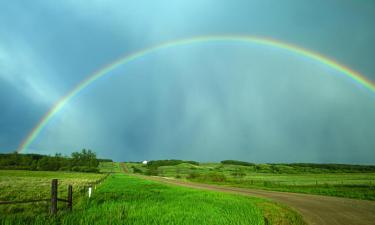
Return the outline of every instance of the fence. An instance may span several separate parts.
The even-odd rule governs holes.
[[[52,179],[51,184],[51,198],[49,199],[26,200],[18,201],[0,201],[0,205],[13,204],[36,203],[34,202],[46,202],[50,201],[51,202],[50,213],[54,215],[55,214],[57,213],[57,205],[58,201],[66,202],[67,204],[68,210],[72,211],[73,200],[72,196],[73,194],[73,190],[72,185],[68,185],[68,195],[67,199],[64,199],[58,198],[58,180],[56,179]]]
[[[108,178],[108,176],[112,173],[107,173],[106,175],[98,180],[94,181],[96,182],[91,182],[84,186],[84,188],[82,190],[83,193],[88,192],[90,196],[91,191],[89,190],[91,189],[96,189],[96,186],[101,183],[106,179]]]
[[[69,211],[72,211],[73,205],[73,189],[72,185],[68,185],[68,194],[67,199],[58,198],[58,180],[56,179],[52,179],[51,184],[51,198],[45,199],[28,200],[10,201],[0,201],[0,205],[17,204],[35,203],[38,202],[50,202],[50,212],[53,216],[57,213],[58,209],[57,205],[59,201],[67,203],[67,207]],[[93,186],[96,190],[96,186],[105,180],[110,174],[108,172],[105,176],[98,180],[94,182],[92,182],[85,186],[84,187],[83,191],[87,191],[86,190],[87,187],[89,191],[89,197],[91,197],[92,188]]]

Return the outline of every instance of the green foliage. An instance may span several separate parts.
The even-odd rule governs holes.
[[[73,186],[73,194],[74,204],[81,196],[81,192],[84,186],[101,178],[105,175],[101,174],[94,174],[70,172],[52,171],[36,171],[14,170],[0,170],[0,201],[17,201],[35,199],[46,199],[50,198],[50,189],[51,179],[57,178],[59,183],[58,194],[59,198],[67,198],[67,185],[69,184]],[[1,223],[1,217],[8,215],[13,215],[14,217],[23,216],[28,216],[32,217],[38,215],[48,215],[48,210],[49,204],[46,202],[42,202],[38,203],[19,204],[11,205],[0,205],[0,225]],[[62,210],[66,209],[66,204],[60,202],[58,208]]]
[[[9,154],[0,154],[0,169],[31,169],[35,170],[37,167],[37,161],[44,157],[43,155],[33,154],[19,154],[16,152]]]
[[[227,179],[225,175],[221,173],[213,172],[209,172],[211,173],[208,173],[201,177],[205,180],[211,182],[225,182]]]
[[[99,171],[99,169],[97,168],[85,166],[73,166],[72,168],[71,166],[71,171],[80,172],[98,173]]]
[[[171,159],[173,160],[159,160],[149,161],[146,166],[146,171],[142,172],[146,175],[149,175],[154,176],[163,175],[163,172],[158,168],[165,167],[175,166],[184,165],[191,165],[189,166],[195,165],[195,166],[199,165],[199,163],[194,161],[189,161],[177,160]],[[139,166],[137,170],[136,168],[136,171],[140,171]]]
[[[119,163],[104,161],[106,162],[100,162],[99,167],[99,171],[102,173],[118,173],[123,171],[121,169]]]
[[[111,159],[97,159],[100,163],[105,162],[113,162],[113,160]]]
[[[255,168],[258,172],[271,173],[331,173],[375,173],[375,166],[371,165],[359,165],[337,164],[326,164],[304,163],[278,164],[256,164],[248,162],[241,161],[235,160],[223,160],[220,164],[229,165],[251,166],[255,166]]]
[[[84,225],[89,224],[131,224],[135,225],[140,224],[174,224],[178,225],[183,224],[251,224],[258,225],[265,224],[265,220],[275,224],[286,225],[286,224],[297,225],[305,224],[302,221],[296,221],[297,214],[290,210],[268,201],[249,197],[178,187],[166,185],[129,176],[122,174],[115,174],[110,177],[101,185],[97,189],[90,200],[83,199],[73,206],[73,213],[61,212],[55,218],[44,215],[33,215],[21,214],[16,216],[0,214],[0,222],[11,224],[80,224]]]
[[[78,167],[97,168],[99,164],[99,162],[96,157],[96,153],[95,153],[90,150],[83,149],[81,152],[73,152],[71,155],[71,159],[72,165]]]
[[[230,174],[235,177],[241,178],[246,176],[246,172],[243,170],[239,168],[240,169],[237,169]]]
[[[260,208],[261,208],[264,214],[265,221],[265,225],[272,225],[270,224],[279,225],[300,224],[300,225],[305,224],[305,223],[301,215],[294,213],[286,206],[276,203],[265,201],[266,202],[261,202],[256,205]]]
[[[294,163],[290,164],[278,164],[281,165],[287,165],[292,167],[303,171],[314,170],[323,170],[327,172],[340,173],[374,173],[375,171],[375,166],[371,165],[358,165],[338,164],[323,164],[303,163]]]
[[[224,182],[227,180],[225,175],[224,175],[221,173],[216,172],[212,172],[201,174],[194,172],[192,173],[190,173],[187,177],[187,179],[192,180],[206,182]]]
[[[143,174],[143,171],[138,168],[139,167],[133,166],[132,165],[133,172],[136,173]]]
[[[246,174],[250,172],[270,174],[330,174],[351,173],[355,174],[368,173],[375,173],[375,166],[363,165],[326,164],[308,164],[304,163],[280,164],[256,164],[247,162],[232,160],[225,160],[220,163],[200,163],[192,161],[174,160],[157,160],[155,161],[150,161],[145,167],[140,163],[133,162],[129,164],[142,170],[146,174],[170,175],[174,176],[180,170],[182,171],[181,176],[185,177],[194,170],[215,171],[224,172],[233,169],[231,172],[233,176],[240,177],[244,177],[244,172]],[[153,170],[153,172],[147,172],[147,170]]]
[[[223,164],[238,165],[247,166],[251,166],[255,165],[254,163],[244,162],[245,161],[231,160],[224,160],[220,162]]]
[[[202,163],[195,165],[185,163],[169,166],[159,166],[155,172],[149,172],[150,168],[141,164],[132,163],[132,166],[143,171],[143,174],[149,174],[190,180],[197,182],[219,184],[249,188],[254,188],[283,191],[307,193],[354,198],[361,199],[375,200],[375,173],[366,172],[362,174],[363,168],[368,168],[371,172],[371,166],[353,166],[349,165],[336,167],[331,165],[326,167],[318,164],[314,166],[310,164],[270,164],[257,164],[250,166],[216,163]],[[340,173],[344,168],[351,173]]]
[[[274,170],[272,169],[273,167],[271,165],[267,164],[257,164],[256,166],[255,164],[255,169],[257,172],[264,173],[274,173]]]
[[[157,168],[161,166],[171,166],[178,165],[184,163],[186,163],[194,165],[199,165],[199,163],[194,161],[190,161],[178,160],[173,159],[169,160],[156,160],[150,161],[147,163],[147,167],[150,168]]]
[[[187,179],[193,180],[199,178],[200,178],[200,174],[196,172],[191,172],[193,173],[188,174]]]
[[[145,175],[158,176],[159,175],[158,170],[156,167],[150,167],[145,173]]]
[[[71,154],[71,158],[62,156],[61,154],[55,154],[55,156],[49,156],[34,154],[18,154],[17,152],[9,154],[0,154],[0,169],[10,169],[29,170],[52,171],[66,171],[89,172],[98,172],[99,161],[96,157],[96,154],[90,150],[83,149],[81,152],[74,152]]]
[[[65,158],[60,156],[60,155],[57,154],[53,157],[44,157],[37,161],[37,170],[48,171],[56,171],[65,166],[66,166],[68,169],[70,164],[68,160],[68,159]]]

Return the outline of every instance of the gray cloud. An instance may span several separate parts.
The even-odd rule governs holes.
[[[210,161],[230,158],[261,162],[288,161],[374,163],[374,116],[375,107],[373,94],[360,89],[341,74],[324,65],[286,52],[273,49],[232,43],[212,43],[164,50],[140,59],[114,71],[82,92],[54,117],[28,151],[44,153],[62,152],[66,154],[83,147],[92,148],[102,156],[123,160],[134,160],[164,158],[184,158]],[[265,36],[293,43],[331,57],[365,74],[374,81],[375,68],[373,64],[375,33],[373,27],[375,4],[369,2],[345,1],[317,1],[311,2],[290,0],[278,5],[273,1],[173,1],[141,2],[93,1],[89,4],[81,1],[18,3],[0,4],[3,11],[0,16],[0,80],[3,94],[12,96],[12,100],[0,98],[1,104],[11,108],[0,113],[1,120],[0,137],[1,150],[14,148],[32,127],[55,101],[95,70],[123,55],[167,40],[198,35],[234,33]],[[10,136],[7,131],[11,126],[14,130]]]
[[[4,82],[9,82],[16,89],[37,104],[50,104],[57,100],[58,95],[53,87],[47,83],[48,77],[53,76],[53,70],[46,65],[42,61],[29,45],[20,40],[7,40],[1,37],[0,42],[0,79]]]
[[[375,131],[369,124],[375,122],[372,116],[375,111],[372,97],[338,74],[324,65],[314,63],[292,55],[285,57],[285,52],[270,53],[273,51],[252,46],[220,45],[201,45],[164,51],[125,66],[106,79],[99,82],[73,101],[69,108],[79,111],[80,115],[70,114],[67,109],[52,123],[40,139],[40,149],[49,149],[53,146],[60,146],[57,150],[62,151],[88,145],[107,157],[117,153],[123,159],[139,160],[146,158],[185,158],[205,160],[220,160],[226,158],[234,158],[260,162],[269,161],[342,162],[370,163],[373,155],[371,150],[375,145],[371,137]]]

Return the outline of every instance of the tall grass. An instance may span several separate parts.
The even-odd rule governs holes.
[[[73,213],[61,212],[54,218],[46,216],[26,217],[8,217],[2,220],[2,224],[80,224],[84,225],[89,224],[143,224],[226,224],[278,224],[282,225],[291,224],[304,224],[300,216],[287,208],[268,201],[249,197],[207,191],[195,190],[186,188],[167,185],[130,176],[123,174],[113,174],[102,184],[95,190],[91,199],[83,198],[74,206]]]
[[[289,168],[282,173],[273,173],[255,172],[254,168],[250,166],[234,165],[229,165],[217,163],[203,163],[198,166],[185,163],[172,166],[162,166],[157,169],[157,175],[164,177],[172,177],[180,179],[184,179],[196,182],[234,186],[248,188],[254,188],[281,191],[305,193],[352,198],[360,199],[375,200],[375,173],[337,173],[327,173],[323,170],[318,171],[321,173],[308,173],[301,171],[297,171]],[[147,174],[147,167],[140,164],[131,163],[133,164],[127,164],[131,171],[140,173]],[[280,165],[278,168],[282,168]]]
[[[0,201],[14,201],[25,200],[46,199],[50,198],[50,192],[51,180],[56,177],[59,181],[58,198],[67,198],[67,187],[69,184],[73,186],[74,193],[73,198],[75,200],[80,197],[80,192],[87,183],[95,181],[104,176],[103,174],[82,173],[72,172],[54,172],[42,171],[0,170]],[[16,216],[20,214],[25,215],[34,216],[37,214],[48,214],[49,202],[45,202],[9,205],[0,205],[0,219],[9,215],[14,215]],[[63,208],[67,205],[64,203],[59,203],[59,208]]]

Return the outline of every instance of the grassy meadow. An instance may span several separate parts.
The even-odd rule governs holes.
[[[197,182],[224,185],[248,188],[253,188],[292,192],[307,193],[332,196],[346,197],[360,199],[375,200],[375,173],[371,172],[353,172],[349,173],[336,170],[317,169],[303,170],[297,170],[292,167],[284,165],[271,165],[263,164],[259,166],[253,165],[246,166],[217,163],[202,163],[198,164],[182,163],[176,165],[152,167],[138,163],[125,163],[131,172],[149,175],[154,175],[192,181]]]
[[[99,171],[102,173],[121,173],[122,171],[122,170],[119,163],[111,162],[101,162],[99,165]]]
[[[59,183],[58,197],[61,198],[67,199],[67,188],[68,184],[73,185],[73,199],[76,199],[80,197],[82,188],[89,183],[100,179],[104,174],[70,172],[35,171],[10,170],[0,170],[0,201],[16,201],[36,199],[46,199],[50,198],[51,179],[57,178]],[[0,205],[0,218],[9,215],[16,216],[20,214],[27,216],[33,216],[36,214],[45,214],[48,212],[49,202],[40,202],[36,203],[33,203],[5,205]],[[59,208],[64,208],[67,203],[59,203]]]
[[[305,224],[298,214],[286,207],[266,200],[217,192],[197,190],[158,183],[153,181],[149,181],[118,172],[122,170],[118,163],[102,163],[100,167],[101,171],[113,172],[105,181],[96,187],[90,200],[86,195],[75,196],[73,211],[60,210],[57,216],[51,218],[46,211],[48,206],[45,202],[40,205],[34,203],[30,204],[24,209],[12,209],[8,205],[3,208],[0,214],[0,224],[143,224],[256,224]],[[100,174],[55,172],[9,171],[0,171],[0,200],[24,199],[42,197],[48,197],[51,178],[58,178],[61,185],[59,196],[63,198],[66,194],[65,186],[69,183],[73,183],[75,191],[87,182],[93,181],[104,175]],[[62,203],[59,207],[64,208]]]
[[[58,215],[51,217],[48,212],[50,202],[32,203],[17,205],[0,205],[0,224],[105,224],[275,224],[282,225],[290,224],[294,225],[305,224],[301,216],[294,211],[287,207],[267,200],[218,192],[192,189],[170,185],[142,179],[122,172],[146,174],[204,183],[253,188],[317,194],[374,200],[375,192],[374,187],[375,173],[369,172],[358,172],[346,173],[334,170],[329,171],[313,169],[314,172],[297,170],[283,165],[272,171],[262,170],[258,168],[268,168],[265,164],[257,168],[253,165],[237,165],[218,163],[200,163],[186,161],[173,165],[130,163],[121,164],[110,162],[101,162],[98,168],[101,173],[93,173],[32,171],[14,170],[0,170],[0,201],[8,201],[46,198],[50,198],[50,183],[53,178],[59,179],[59,198],[67,198],[67,185],[72,183],[74,191],[73,212],[66,211],[66,203],[59,203]],[[112,174],[98,186],[89,200],[86,192],[82,192],[84,186],[103,177],[107,173]]]

